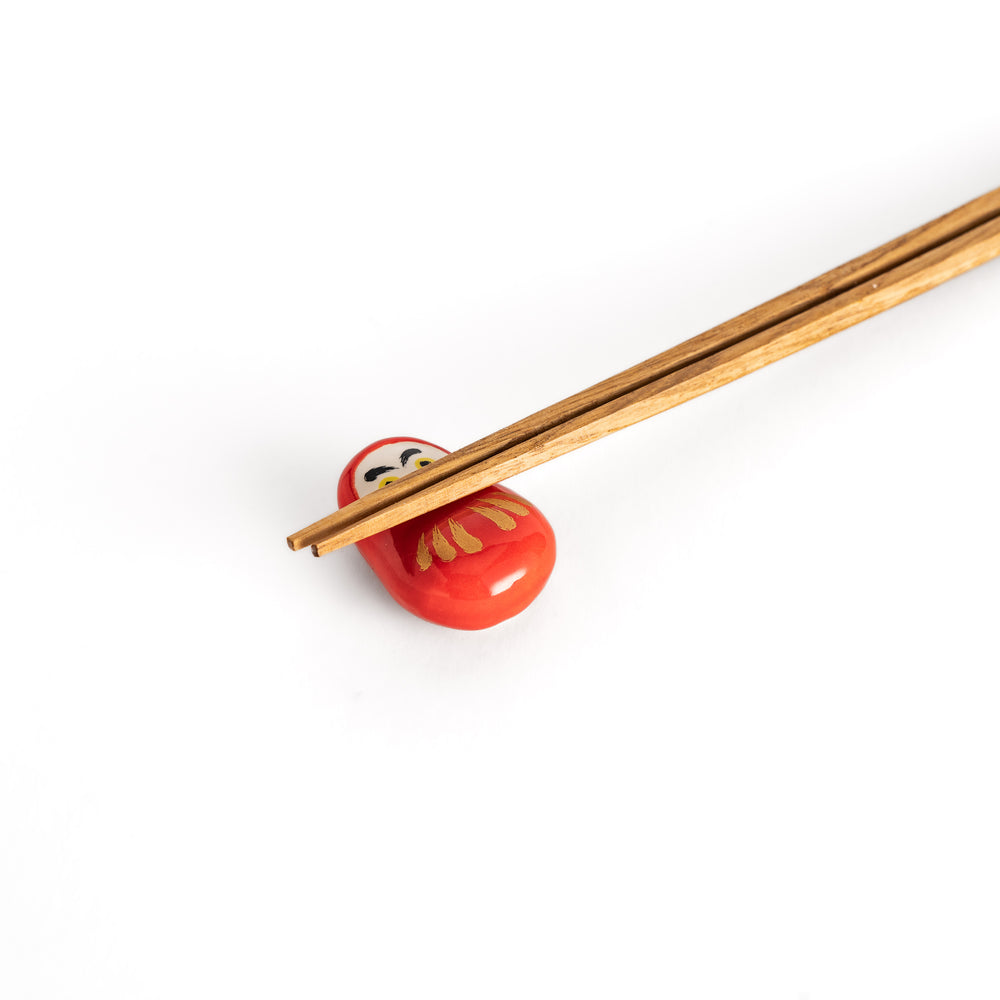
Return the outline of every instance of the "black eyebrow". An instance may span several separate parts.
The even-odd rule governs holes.
[[[383,473],[391,470],[395,467],[384,466],[383,466],[370,469],[364,473],[364,480],[367,482],[372,482]]]
[[[416,448],[406,449],[402,454],[400,458],[402,467],[405,467],[409,458],[416,454],[420,454],[422,449]]]

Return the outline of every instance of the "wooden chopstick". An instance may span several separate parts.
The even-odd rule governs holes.
[[[293,550],[310,544],[319,556],[521,472],[746,374],[932,287],[1000,253],[1000,192],[1000,188],[738,317],[454,453],[288,537]]]

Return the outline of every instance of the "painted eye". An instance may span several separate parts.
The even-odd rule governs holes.
[[[379,482],[377,488],[381,489],[382,488],[396,481],[399,477],[394,475],[390,475],[382,478]]]
[[[422,468],[432,463],[433,459],[425,457],[416,460],[414,464],[414,468]]]

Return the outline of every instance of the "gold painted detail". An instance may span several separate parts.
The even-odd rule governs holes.
[[[484,498],[492,505],[521,516],[526,516],[529,512],[528,508],[522,504],[509,499],[505,497],[491,497]]]
[[[416,559],[418,567],[422,571],[428,570],[432,563],[432,557],[426,543],[424,535],[421,533],[418,543]]]
[[[443,524],[435,524],[430,533],[430,546],[423,531],[418,540],[416,560],[419,571],[429,570],[436,556],[444,562],[452,562],[460,553],[471,554],[481,551],[484,546],[482,540],[453,518],[447,518],[447,527],[451,536],[451,541],[442,529]],[[530,504],[522,500],[515,501],[502,494],[492,494],[481,498],[476,506],[469,506],[464,509],[480,514],[505,531],[512,531],[518,524],[511,515],[524,516],[530,513]]]
[[[470,507],[470,509],[482,515],[490,520],[503,530],[508,531],[516,527],[516,523],[512,517],[502,511],[491,508],[479,506]]]
[[[530,508],[533,506],[530,502],[521,497],[517,497],[516,501],[510,494],[497,492],[498,493],[488,494],[484,499],[488,500],[503,499],[511,502],[515,502],[525,507]]]
[[[464,552],[469,553],[478,552],[483,548],[483,544],[481,540],[467,531],[464,527],[453,519],[449,518],[448,523],[453,538],[455,542]]]
[[[444,562],[449,562],[455,558],[456,554],[455,548],[450,544],[441,531],[439,526],[435,524],[432,534],[432,544],[435,552]]]

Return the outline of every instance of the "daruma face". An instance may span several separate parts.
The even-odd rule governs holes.
[[[377,446],[367,454],[355,470],[353,482],[356,497],[360,498],[381,488],[417,469],[423,467],[448,453],[426,442],[394,439],[388,443]]]
[[[496,485],[356,543],[359,550],[393,598],[406,609],[431,622],[459,629],[481,629],[500,623],[525,609],[539,595],[555,563],[555,539],[550,524],[532,503],[504,487]],[[418,439],[400,437],[381,440],[358,453],[343,470],[338,489],[338,501],[341,508],[448,454],[447,450]]]

